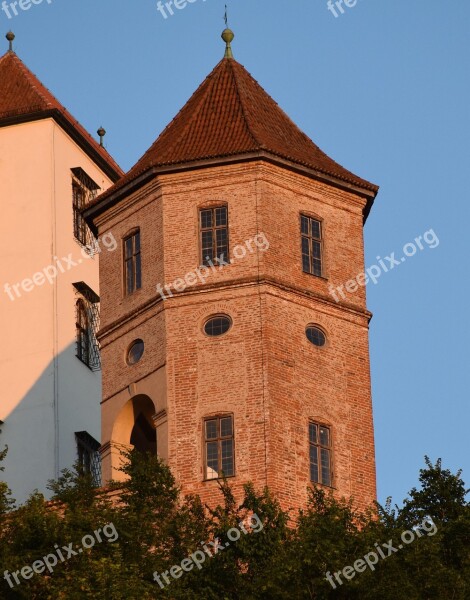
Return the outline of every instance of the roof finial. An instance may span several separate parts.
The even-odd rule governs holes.
[[[228,12],[227,5],[225,5],[225,14],[224,18],[226,26],[226,28],[223,32],[221,37],[226,43],[225,58],[233,58],[233,55],[231,47],[231,43],[235,36],[231,29],[228,28]]]
[[[11,31],[9,31],[6,35],[6,39],[8,40],[9,44],[9,51],[12,52],[13,50],[13,42],[15,38],[15,34]]]
[[[106,134],[106,130],[101,126],[97,131],[97,133],[100,138],[100,146],[103,147],[104,147],[104,137]]]

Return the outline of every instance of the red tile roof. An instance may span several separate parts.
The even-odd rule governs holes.
[[[0,58],[0,127],[12,123],[51,117],[55,119],[75,140],[103,169],[114,182],[124,174],[119,166],[102,146],[85,130],[28,68],[24,64],[14,52],[10,51]]]
[[[263,152],[360,188],[376,194],[378,187],[358,177],[331,159],[312,142],[279,107],[243,66],[233,59],[224,58],[200,86],[174,119],[164,130],[152,146],[126,175],[97,199],[96,204],[152,169],[180,165],[188,165],[208,159],[217,159]]]

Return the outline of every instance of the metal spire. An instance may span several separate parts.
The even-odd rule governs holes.
[[[231,43],[235,36],[232,30],[228,28],[228,12],[227,5],[225,5],[225,13],[224,17],[226,28],[222,34],[222,39],[226,42],[225,58],[233,58],[233,55],[231,47]]]
[[[106,134],[106,130],[101,126],[97,131],[97,133],[100,139],[100,146],[103,147],[104,147],[104,137]]]
[[[8,40],[9,44],[9,51],[12,52],[13,50],[13,42],[15,38],[15,34],[11,31],[9,31],[6,35],[6,39]]]

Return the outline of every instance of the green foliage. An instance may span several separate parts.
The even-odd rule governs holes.
[[[205,507],[197,496],[182,497],[171,471],[158,457],[133,451],[126,454],[123,469],[126,481],[113,483],[111,494],[94,490],[91,478],[75,469],[64,471],[58,481],[50,483],[54,501],[46,502],[41,494],[33,494],[25,505],[13,511],[7,487],[0,484],[0,560],[15,586],[11,587],[6,578],[0,579],[0,599],[58,600],[150,600],[156,598],[179,600],[291,600],[333,599],[356,600],[440,600],[444,598],[463,600],[470,598],[470,509],[461,473],[454,474],[426,458],[426,466],[420,472],[420,489],[413,488],[401,507],[392,508],[391,501],[366,514],[357,513],[352,501],[339,500],[323,488],[314,487],[309,490],[308,506],[298,514],[287,514],[267,489],[256,490],[252,484],[244,485],[243,500],[239,504],[228,481],[219,482],[221,502],[217,507]],[[58,564],[25,580],[18,571],[54,553]],[[345,567],[357,565],[372,553],[378,557],[373,567],[345,573]],[[174,569],[193,555],[201,563],[186,571]],[[415,540],[405,544],[401,535],[407,530]],[[73,555],[61,561],[58,553],[67,556],[68,548],[73,549]],[[22,582],[18,585],[11,578],[15,571]],[[325,578],[328,571],[333,585]],[[388,555],[390,544],[395,550]]]

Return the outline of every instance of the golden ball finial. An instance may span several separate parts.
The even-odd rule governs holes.
[[[11,31],[9,31],[5,36],[6,38],[9,43],[9,50],[12,51],[13,49],[13,42],[15,38],[15,34]]]
[[[233,41],[235,36],[232,30],[228,28],[226,28],[222,33],[221,37],[226,44],[226,48],[225,55],[226,58],[233,58],[233,55],[231,47],[231,42]]]

